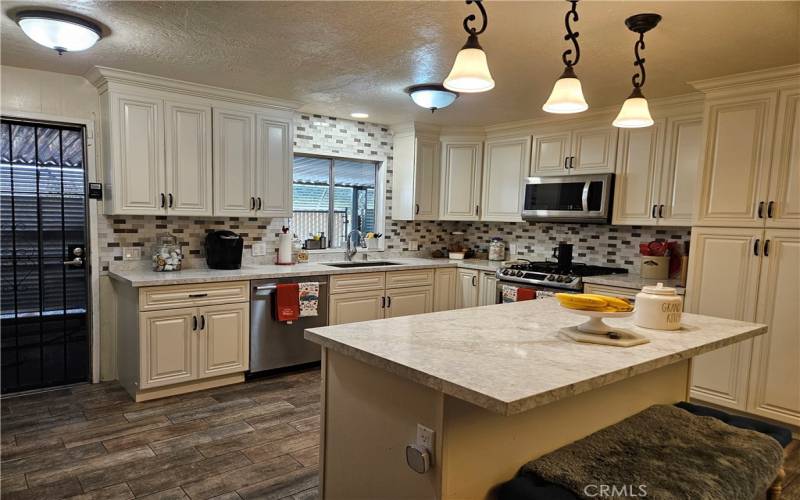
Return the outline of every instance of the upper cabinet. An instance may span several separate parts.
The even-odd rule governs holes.
[[[595,125],[579,126],[571,125],[548,133],[533,135],[532,158],[530,172],[530,176],[553,175],[564,175],[590,173],[614,173],[615,165],[618,130],[610,125]]]
[[[481,220],[490,221],[521,221],[522,201],[525,178],[530,170],[531,140],[529,136],[507,139],[490,139],[486,141],[484,152],[484,165],[482,179],[482,189]]]
[[[476,221],[480,219],[481,172],[482,140],[442,139],[441,179],[440,204],[440,220]]]
[[[414,127],[395,133],[393,148],[394,152],[392,186],[392,220],[435,220],[439,218],[440,142],[437,134],[428,134]]]
[[[800,84],[793,88],[779,91],[776,143],[776,149],[773,158],[766,223],[767,227],[800,227]]]
[[[89,77],[98,89],[100,97],[104,156],[105,212],[112,215],[262,216],[266,217],[289,216],[291,212],[292,116],[296,104],[243,93],[104,68],[95,68]]]

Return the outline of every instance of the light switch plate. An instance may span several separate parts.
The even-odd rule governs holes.
[[[141,250],[142,252],[142,247],[123,247],[123,260],[141,260],[142,255]]]
[[[254,242],[252,245],[252,255],[255,256],[262,256],[266,255],[266,243],[264,242]]]

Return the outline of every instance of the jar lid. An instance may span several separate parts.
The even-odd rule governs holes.
[[[677,295],[676,289],[671,287],[665,287],[662,283],[658,282],[656,286],[646,286],[642,288],[642,292],[650,294],[659,295]]]

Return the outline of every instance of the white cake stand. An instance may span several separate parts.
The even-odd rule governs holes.
[[[563,307],[568,311],[578,315],[587,316],[588,320],[577,326],[562,328],[560,331],[574,340],[580,342],[626,347],[642,344],[649,342],[647,338],[628,329],[620,328],[609,325],[604,322],[603,318],[622,318],[632,316],[634,311],[622,312],[605,312],[574,309]]]

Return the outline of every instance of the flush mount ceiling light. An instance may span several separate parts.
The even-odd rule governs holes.
[[[560,114],[565,114],[582,112],[588,109],[588,105],[585,100],[582,91],[582,86],[573,69],[580,57],[580,49],[577,39],[580,33],[571,31],[570,20],[578,22],[579,18],[576,8],[578,0],[568,0],[572,6],[565,16],[566,34],[563,39],[572,41],[574,48],[574,58],[570,59],[573,49],[568,49],[562,53],[562,60],[565,65],[564,71],[556,82],[549,98],[542,108],[545,112]]]
[[[485,31],[487,24],[487,16],[481,0],[466,0],[467,5],[475,3],[478,7],[482,16],[482,25],[480,31],[468,24],[476,20],[476,16],[472,13],[464,19],[463,26],[468,35],[467,41],[458,53],[451,71],[442,84],[450,91],[470,93],[484,92],[492,89],[495,85],[488,67],[486,55],[478,41],[478,36]]]
[[[646,79],[645,66],[644,68],[645,59],[641,57],[639,51],[645,49],[644,34],[655,27],[661,19],[661,15],[650,13],[634,15],[626,19],[625,23],[629,30],[639,34],[639,37],[635,44],[634,49],[636,59],[634,65],[640,70],[632,76],[633,90],[631,95],[627,98],[613,123],[614,127],[627,128],[639,128],[651,126],[654,122],[650,114],[648,103],[641,91]]]
[[[349,115],[353,118],[360,119],[364,119],[369,118],[369,115],[367,113],[363,112],[354,112]]]
[[[100,26],[93,22],[71,15],[58,12],[35,10],[20,11],[16,16],[16,22],[27,36],[39,44],[55,50],[60,54],[66,52],[81,51],[92,47],[102,36]]]
[[[453,103],[459,95],[456,91],[448,90],[443,84],[421,84],[409,86],[404,91],[409,94],[415,104],[424,108],[429,109],[433,112],[438,109],[446,107]]]

